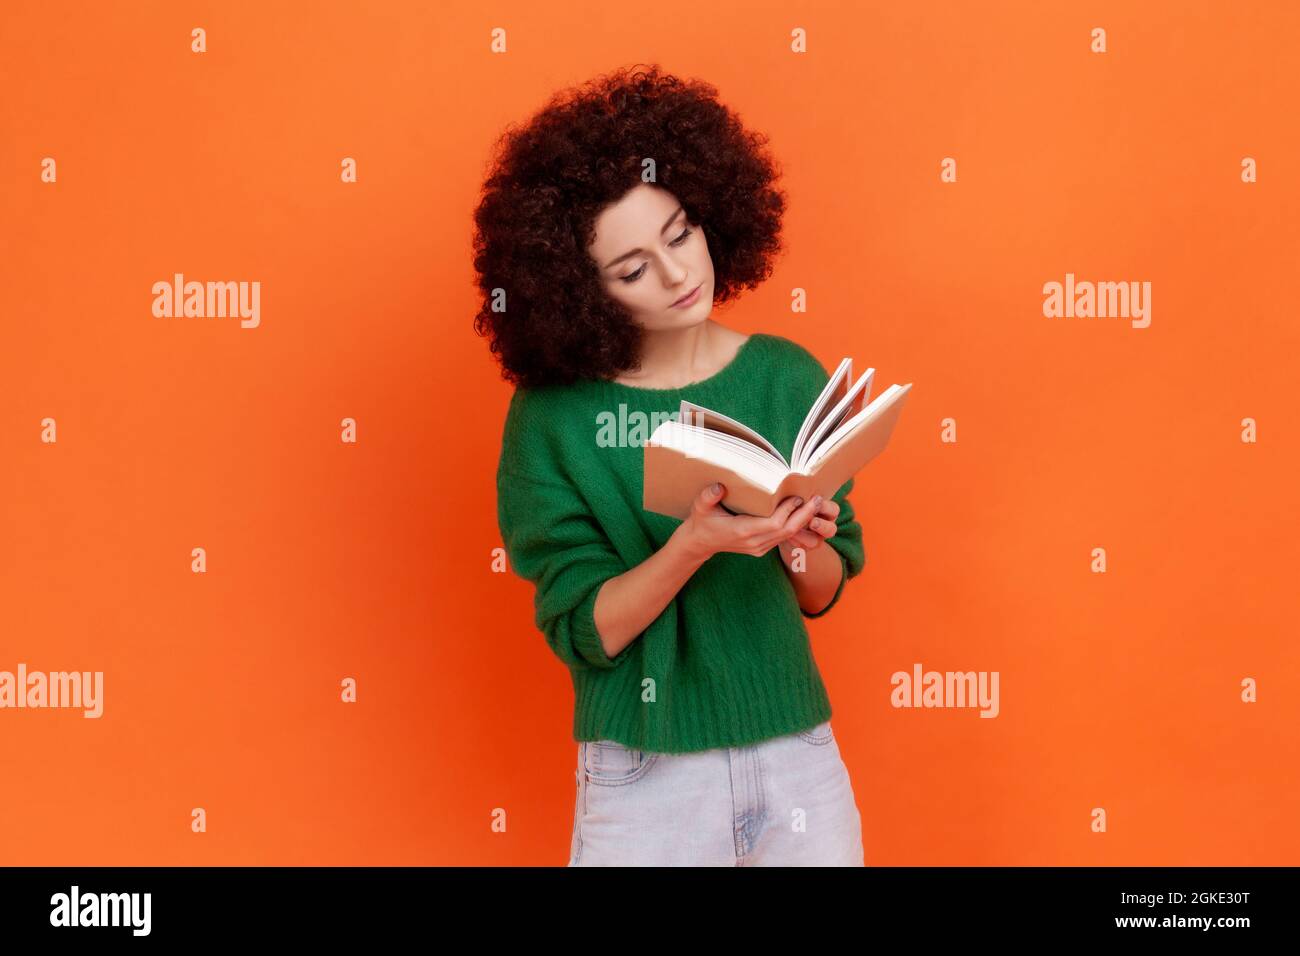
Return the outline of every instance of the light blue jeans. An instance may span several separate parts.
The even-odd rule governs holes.
[[[849,778],[828,720],[808,731],[775,737],[747,747],[714,749],[686,754],[661,754],[633,749],[611,740],[578,743],[577,790],[569,866],[864,866],[860,817]]]

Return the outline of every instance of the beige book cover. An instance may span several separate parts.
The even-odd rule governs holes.
[[[706,486],[718,480],[727,488],[720,505],[736,514],[770,516],[781,500],[791,495],[830,497],[886,447],[912,386],[893,384],[867,403],[874,367],[852,384],[852,361],[845,357],[804,419],[788,461],[770,442],[749,427],[721,413],[683,400],[676,420],[663,421],[644,446],[643,506],[646,510],[682,519],[688,516],[695,499]]]

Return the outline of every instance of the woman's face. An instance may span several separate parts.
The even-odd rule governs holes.
[[[671,192],[644,182],[631,189],[619,201],[604,208],[595,220],[595,239],[589,250],[600,271],[602,284],[609,296],[629,310],[636,322],[648,330],[665,330],[689,327],[704,321],[712,311],[714,279],[713,265],[703,231],[687,221],[687,215]],[[674,304],[685,296],[691,301],[680,305]]]

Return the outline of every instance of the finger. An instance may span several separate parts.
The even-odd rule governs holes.
[[[837,530],[836,523],[824,518],[815,518],[808,524],[808,530],[816,534],[822,539],[827,539],[834,536]]]
[[[798,496],[789,496],[781,501],[770,517],[763,519],[755,519],[761,523],[751,532],[751,540],[754,545],[764,547],[768,549],[785,541],[795,532],[802,529],[808,518],[800,516],[813,514],[814,501],[805,502]]]
[[[769,518],[768,523],[773,530],[783,527],[793,512],[804,504],[803,499],[798,496],[790,496],[782,500]]]
[[[816,502],[811,500],[792,512],[783,524],[773,529],[769,527],[765,535],[758,536],[759,540],[778,545],[789,541],[797,534],[805,530],[804,525],[815,512]]]
[[[820,546],[823,540],[820,536],[811,533],[807,531],[801,530],[788,540],[788,545],[796,547],[801,547],[807,550],[812,550]]]
[[[786,517],[800,500],[797,496],[790,496],[780,502],[769,517],[741,516],[735,520],[744,522],[744,526],[738,528],[749,540],[752,546],[768,543],[775,545],[780,542],[784,536],[782,531]]]
[[[811,520],[815,517],[822,502],[820,496],[815,496],[788,516],[783,529],[787,536],[805,528]]]
[[[706,512],[712,512],[716,510],[720,502],[725,495],[725,487],[721,483],[715,482],[702,490],[696,498],[695,507]]]
[[[832,498],[825,498],[819,511],[819,516],[831,519],[837,518],[841,510],[840,504]]]

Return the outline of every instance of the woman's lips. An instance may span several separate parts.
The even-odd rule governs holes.
[[[701,282],[694,290],[673,303],[673,307],[679,307],[692,304],[697,296],[702,286]]]

